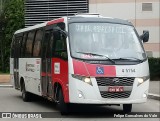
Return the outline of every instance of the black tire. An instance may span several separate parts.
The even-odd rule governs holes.
[[[130,113],[132,110],[132,104],[123,104],[123,112],[126,113]]]
[[[58,96],[58,107],[61,113],[61,115],[67,115],[68,113],[68,106],[64,101],[64,99],[62,89],[59,89]]]
[[[25,83],[23,83],[22,86],[22,98],[24,102],[28,102],[31,101],[31,94],[30,93],[26,91],[25,87]]]

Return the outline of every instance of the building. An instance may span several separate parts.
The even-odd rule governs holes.
[[[89,12],[88,9],[88,0],[25,0],[25,25],[26,27],[37,24],[38,23],[42,23],[42,22],[50,20],[61,17],[62,16],[67,16],[74,15],[76,13],[84,13]]]
[[[140,35],[142,34],[143,30],[149,30],[150,34],[150,38],[149,42],[144,44],[145,49],[150,57],[160,57],[160,0],[89,0],[89,12],[98,13],[99,13],[104,16],[108,16],[118,18],[127,19],[131,21],[135,26],[137,30]]]
[[[147,52],[149,57],[160,57],[160,0],[26,0],[25,7],[26,5],[25,9],[26,15],[25,13],[26,26],[28,26],[48,20],[49,20],[62,16],[73,15],[76,13],[85,13],[83,12],[97,13],[101,14],[103,16],[119,18],[126,19],[132,22],[138,31],[140,35],[143,33],[143,30],[149,30],[150,34],[150,38],[149,42],[144,44],[145,49]]]

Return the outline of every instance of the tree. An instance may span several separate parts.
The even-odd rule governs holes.
[[[3,11],[3,2],[4,1],[0,0],[0,70],[4,70],[4,64],[3,66],[4,60],[4,51],[3,46],[4,34],[4,30],[3,32],[5,23],[4,17],[5,19]]]
[[[13,35],[15,31],[21,28],[24,28],[24,0],[5,0],[3,14],[4,14],[3,19],[5,21],[4,30],[3,47],[4,63],[1,64],[4,64],[0,66],[4,66],[3,72],[9,71],[9,63],[10,51],[10,47]]]

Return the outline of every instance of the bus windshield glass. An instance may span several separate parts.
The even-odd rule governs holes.
[[[72,57],[83,59],[96,60],[116,59],[122,59],[127,58],[139,60],[144,60],[146,57],[146,55],[143,48],[142,43],[138,38],[135,31],[134,27],[127,25],[108,23],[72,23],[70,24],[69,25],[69,34],[71,53]]]

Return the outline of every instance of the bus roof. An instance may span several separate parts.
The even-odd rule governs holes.
[[[64,20],[64,18],[60,18],[56,19],[49,21],[39,24],[37,24],[33,26],[22,29],[16,31],[14,34],[17,34],[31,30],[43,27],[47,25],[50,25],[56,23],[65,21]]]
[[[18,34],[24,32],[34,29],[40,28],[46,26],[46,21],[45,23],[37,24],[33,26],[22,29],[17,30],[14,34]]]
[[[71,18],[67,21],[70,23],[72,23],[76,22],[74,23],[78,22],[76,23],[81,22],[101,22],[103,23],[108,22],[106,23],[120,24],[126,25],[133,26],[133,24],[127,20],[119,19],[118,18],[106,17],[98,16],[100,17],[90,17],[76,16],[72,16],[68,17]]]
[[[91,14],[92,15],[88,14],[83,14],[85,15],[80,15],[70,16],[66,17],[68,18],[68,22],[70,23],[75,22],[106,22],[110,23],[121,24],[133,26],[132,23],[127,20],[119,19],[118,18],[106,17],[101,16],[98,14],[95,15]],[[49,21],[39,24],[26,28],[18,30],[13,34],[18,34],[24,32],[35,29],[47,26],[48,25],[55,24],[53,23],[63,22],[65,17],[61,17],[63,18],[60,18]]]

